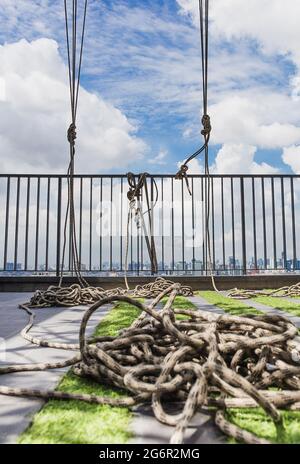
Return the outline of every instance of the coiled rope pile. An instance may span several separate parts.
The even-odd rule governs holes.
[[[296,297],[300,298],[300,282],[290,286],[286,286],[270,291],[264,291],[239,289],[235,289],[231,290],[227,293],[227,297],[235,299],[249,299],[258,297],[263,296],[272,297],[285,298],[283,297],[296,298]]]
[[[37,290],[29,302],[21,306],[26,306],[30,308],[59,307],[71,307],[81,305],[90,305],[109,297],[112,297],[122,295],[127,295],[133,298],[155,298],[164,290],[168,288],[172,285],[172,282],[160,277],[153,282],[143,285],[136,286],[133,290],[129,290],[122,288],[117,288],[106,290],[100,287],[82,287],[78,284],[74,284],[69,287],[51,286],[46,291]],[[186,296],[192,296],[193,294],[191,287],[180,285],[179,295]]]
[[[170,443],[183,443],[185,430],[196,411],[205,406],[216,408],[215,422],[224,433],[240,441],[252,444],[268,442],[230,423],[226,418],[226,409],[234,407],[242,408],[261,407],[274,422],[277,432],[277,441],[281,440],[284,425],[279,409],[300,410],[300,345],[297,328],[284,316],[272,315],[238,317],[227,315],[216,315],[202,311],[183,309],[171,309],[174,300],[181,290],[179,284],[173,284],[164,290],[148,306],[125,295],[107,297],[92,306],[84,313],[79,334],[79,345],[58,344],[30,337],[28,333],[33,322],[33,312],[28,310],[32,318],[23,335],[32,342],[47,347],[80,350],[73,358],[61,363],[0,367],[0,374],[24,371],[35,371],[63,367],[72,365],[75,374],[120,388],[128,392],[128,397],[119,399],[60,392],[12,388],[0,385],[0,394],[16,396],[62,399],[76,399],[91,403],[130,407],[140,403],[151,402],[155,416],[160,422],[175,427]],[[142,310],[140,317],[128,328],[115,337],[100,337],[93,340],[86,338],[86,328],[92,314],[103,306],[118,302],[126,302]],[[181,402],[182,408],[180,414],[170,415],[165,410],[165,404],[171,401]],[[168,299],[162,311],[156,311],[156,306],[168,294]],[[186,316],[179,319],[175,316]]]

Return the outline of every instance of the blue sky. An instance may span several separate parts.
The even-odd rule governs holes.
[[[89,123],[94,127],[79,126],[79,156],[89,160],[89,152],[93,151],[89,171],[94,165],[97,172],[123,172],[127,170],[171,173],[176,171],[178,163],[202,144],[200,122],[202,108],[200,50],[196,0],[110,1],[90,0],[82,78],[83,95],[79,107],[82,119],[88,119],[86,112],[91,112],[91,95],[97,95],[99,109],[93,101],[93,109],[98,115]],[[293,20],[300,7],[291,2],[290,20],[282,24],[281,17],[289,0],[264,0],[263,4],[255,0],[246,3],[240,0],[221,1],[216,0],[212,2],[210,38],[210,78],[209,97],[213,129],[210,159],[212,170],[219,173],[226,171],[252,173],[299,172],[300,115],[298,96],[298,78],[300,59],[297,49],[299,31]],[[26,38],[27,45],[22,44],[28,57],[25,82],[28,86],[30,65],[35,72],[35,85],[47,77],[51,78],[50,94],[64,79],[59,59],[66,60],[62,0],[4,0],[0,10],[2,55],[6,58],[0,74],[5,81],[9,68],[11,73],[24,75],[21,64],[17,65],[13,47]],[[63,100],[58,104],[51,100],[27,110],[23,115],[28,132],[36,127],[40,111],[45,117],[42,132],[47,121],[53,130],[56,119],[68,119],[67,111],[59,117],[55,112],[61,111]],[[61,149],[65,128],[63,122],[61,132],[57,122],[57,139],[62,142],[48,141],[54,146],[46,154],[41,169],[56,170],[51,164],[52,151]],[[114,144],[114,136],[108,136],[117,127],[125,141],[123,153],[121,138],[112,155],[105,145]],[[10,128],[3,123],[0,134],[9,150],[17,146],[9,138]],[[111,124],[101,139],[101,113]],[[34,149],[30,140],[28,151],[44,152],[46,144],[42,141]],[[196,172],[201,172],[201,159],[191,167]],[[49,53],[49,70],[45,63],[39,67],[38,59],[46,60]],[[14,105],[10,105],[11,115],[21,119],[20,111],[13,112]],[[40,39],[46,39],[37,51],[33,43]],[[57,57],[51,44],[49,39],[58,43]],[[20,166],[21,155],[15,159],[15,165]],[[28,169],[36,164],[33,155]],[[21,45],[15,55],[22,57]],[[5,164],[6,169],[13,169],[11,162]],[[61,81],[54,83],[56,74]],[[85,167],[81,160],[79,170]],[[62,161],[58,169],[64,169]],[[32,115],[31,127],[28,121]],[[228,25],[229,14],[232,19]]]

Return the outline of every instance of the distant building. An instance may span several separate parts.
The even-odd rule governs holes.
[[[15,268],[15,263],[11,262],[7,262],[6,265],[5,270],[8,271],[21,271],[23,266],[22,263],[17,263]]]

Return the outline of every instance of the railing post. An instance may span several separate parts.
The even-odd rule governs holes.
[[[246,275],[247,273],[247,259],[246,238],[246,234],[245,213],[245,204],[244,183],[244,178],[242,177],[240,178],[241,196],[241,218],[242,238],[242,266],[243,274]]]
[[[6,210],[5,229],[4,248],[4,263],[3,268],[5,272],[7,269],[7,263],[8,243],[8,236],[9,226],[10,206],[10,181],[11,181],[10,177],[7,177],[7,183],[6,202]]]
[[[151,201],[150,220],[150,234],[151,238],[150,245],[152,255],[151,260],[151,274],[154,275],[155,273],[155,266],[153,261],[154,257],[153,252],[155,250],[154,233],[154,216],[153,212],[154,198],[154,184],[153,177],[151,177],[151,191],[150,193],[151,197]],[[147,178],[146,181],[147,183]]]
[[[293,270],[295,271],[297,267],[297,255],[296,234],[296,229],[295,208],[295,204],[294,185],[294,181],[292,177],[291,177],[290,181],[291,195],[291,202],[292,222],[292,233],[293,247],[292,245],[293,251]]]
[[[61,257],[61,211],[62,191],[62,180],[60,176],[58,179],[58,188],[57,209],[57,240],[56,261],[56,276],[58,277],[60,276],[60,272],[61,262],[60,263]]]

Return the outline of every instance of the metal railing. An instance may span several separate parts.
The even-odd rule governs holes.
[[[278,175],[212,175],[208,202],[206,196],[206,180],[204,176],[190,176],[190,183],[193,196],[189,195],[184,181],[179,181],[168,175],[149,175],[147,179],[151,200],[155,206],[153,214],[153,230],[147,232],[155,237],[159,274],[207,275],[209,249],[205,239],[205,219],[209,207],[210,217],[209,225],[210,233],[211,265],[216,274],[239,275],[262,272],[300,272],[300,262],[298,255],[300,237],[298,223],[300,212],[300,176]],[[65,214],[67,203],[67,177],[63,175],[0,175],[0,275],[60,273],[64,240],[67,245],[64,272],[72,272],[69,229],[64,230]],[[129,220],[129,235],[127,240],[128,197],[126,175],[107,175],[99,176],[77,175],[75,179],[75,201],[79,256],[83,272],[96,274],[123,275],[125,268],[126,245],[128,240],[128,272],[137,275],[152,273],[143,230],[134,216]],[[141,197],[142,211],[146,212],[145,198]],[[144,214],[146,227],[148,214]]]

